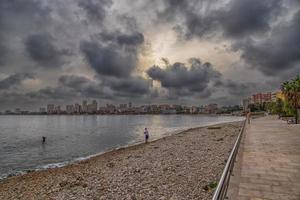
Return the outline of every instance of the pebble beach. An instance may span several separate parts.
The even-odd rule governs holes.
[[[220,177],[228,157],[243,122],[233,122],[213,126],[190,129],[146,144],[142,144],[111,151],[95,157],[69,165],[63,167],[33,172],[23,175],[8,178],[0,182],[0,199],[6,200],[15,199],[33,200],[37,199],[46,200],[65,200],[76,199],[81,200],[85,199],[98,200],[107,199],[112,200],[117,199],[139,200],[141,199],[150,200],[212,199],[213,191],[212,185],[216,185]],[[151,140],[151,129],[150,131],[150,142]]]

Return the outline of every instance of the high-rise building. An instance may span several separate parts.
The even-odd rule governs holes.
[[[85,113],[88,111],[87,102],[85,99],[82,103],[82,112]]]
[[[75,105],[75,113],[81,113],[82,111],[82,109],[81,104],[80,106],[77,102]]]
[[[98,106],[97,102],[98,101],[94,100],[92,102],[92,112],[95,113],[97,112]]]
[[[54,111],[56,114],[60,114],[61,112],[61,107],[62,106],[59,105],[55,106]]]
[[[53,114],[55,110],[53,109],[55,108],[54,104],[48,104],[47,107],[47,113],[49,114]]]
[[[74,105],[68,105],[67,104],[66,109],[67,114],[73,114],[75,109],[74,110]]]

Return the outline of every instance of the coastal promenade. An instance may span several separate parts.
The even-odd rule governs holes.
[[[230,184],[228,192],[229,199],[248,200],[300,200],[300,125],[294,125],[288,124],[284,121],[277,119],[276,116],[268,116],[260,118],[253,119],[250,125],[247,124],[240,151],[237,158],[236,164]]]

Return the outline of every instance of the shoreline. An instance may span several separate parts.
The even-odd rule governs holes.
[[[0,181],[0,189],[9,190],[6,186],[19,181],[24,182],[19,186],[27,188],[31,186],[24,186],[24,184],[30,184],[36,183],[34,180],[41,178],[40,182],[47,176],[46,180],[53,178],[54,174],[61,174],[65,175],[66,171],[72,174],[75,169],[80,168],[86,168],[90,171],[96,170],[95,169],[94,163],[104,160],[107,162],[103,167],[114,168],[115,164],[110,164],[110,160],[114,160],[118,157],[117,163],[119,160],[124,160],[124,156],[133,151],[134,154],[141,151],[143,152],[153,146],[155,146],[154,151],[158,149],[165,148],[164,146],[169,144],[172,140],[176,140],[178,138],[183,138],[199,132],[203,137],[203,132],[218,132],[222,133],[227,132],[226,129],[234,129],[235,133],[234,136],[237,136],[238,131],[241,121],[235,122],[223,122],[201,127],[190,128],[185,130],[182,130],[164,137],[156,139],[152,141],[147,144],[141,143],[136,143],[121,147],[112,149],[108,151],[89,156],[88,158],[60,167],[51,168],[47,169],[30,172],[23,175],[19,175],[6,178]],[[126,162],[126,166],[134,165],[135,162],[139,162],[139,158],[140,156],[144,157],[142,152],[142,155],[138,155],[137,159],[133,159],[133,163],[131,164]],[[218,126],[222,128],[219,130],[210,130],[207,128],[211,126]],[[0,192],[0,198],[2,194],[6,199],[10,199],[10,195],[6,196],[4,193]],[[26,193],[26,191],[16,189],[20,194]],[[187,146],[184,141],[183,143],[178,143],[179,147],[183,145]],[[227,151],[231,149],[232,145],[227,145]],[[90,177],[91,175],[81,177],[80,179],[84,179]],[[230,143],[233,144],[235,140],[231,138]],[[58,179],[55,183],[60,182],[58,185],[61,187],[61,183]],[[219,174],[222,173],[224,165],[220,170]],[[226,160],[229,154],[229,153],[224,157]],[[120,161],[119,165],[125,165]],[[70,178],[68,178],[64,181],[69,181]],[[170,167],[174,166],[168,164],[169,168]],[[69,199],[67,198],[57,198],[60,199]],[[48,198],[47,195],[42,198]],[[219,141],[223,141],[222,137]],[[100,163],[100,165],[103,165],[102,161]],[[151,162],[147,164],[151,166]],[[165,159],[170,159],[169,156]],[[228,136],[226,133],[224,137]],[[151,154],[150,156],[156,156]],[[112,171],[106,171],[110,173]],[[112,197],[113,199],[116,197]]]
[[[136,141],[136,142],[129,144],[123,146],[110,148],[101,152],[100,152],[86,156],[80,157],[74,159],[69,161],[65,161],[61,162],[51,163],[33,168],[16,171],[16,172],[8,174],[0,175],[0,184],[7,179],[14,177],[26,175],[26,174],[35,172],[46,171],[50,169],[53,169],[65,167],[69,165],[75,164],[84,161],[95,158],[95,157],[100,156],[107,153],[121,149],[129,148],[130,147],[135,146],[142,145],[145,143],[141,141]],[[240,122],[238,121],[234,121],[230,122],[221,122],[213,123],[208,125],[200,126],[184,129],[180,129],[176,131],[173,131],[164,136],[163,137],[154,139],[149,141],[149,143],[151,143],[164,138],[171,137],[174,135],[180,134],[184,132],[189,131],[194,129],[205,128],[210,126],[227,124],[229,123]]]

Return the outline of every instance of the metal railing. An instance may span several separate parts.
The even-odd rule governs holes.
[[[230,154],[224,169],[221,177],[218,184],[213,197],[213,200],[222,200],[226,198],[226,195],[230,179],[231,174],[233,169],[235,160],[237,155],[241,140],[243,133],[245,128],[246,120],[244,120],[243,125],[240,131],[232,150]]]

